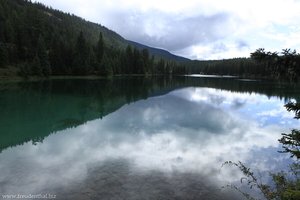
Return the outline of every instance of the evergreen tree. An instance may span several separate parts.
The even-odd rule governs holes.
[[[162,59],[161,58],[157,64],[157,66],[156,73],[160,74],[164,74],[165,72],[165,61]]]
[[[31,75],[38,76],[42,76],[42,70],[39,57],[37,56],[39,55],[36,55],[33,60],[31,64]]]
[[[99,39],[97,43],[96,50],[96,54],[97,62],[100,63],[101,63],[104,52],[104,43],[102,34],[100,31]]]
[[[134,69],[133,57],[133,53],[132,49],[130,45],[128,45],[125,51],[126,51],[125,55],[126,59],[125,69],[125,73],[129,74],[133,73]]]
[[[5,27],[5,15],[4,17],[5,10],[2,5],[1,3],[0,5],[0,27]],[[4,43],[5,41],[5,30],[4,28],[0,28],[0,44],[1,42]]]
[[[20,68],[19,75],[24,78],[28,78],[31,74],[31,71],[30,66],[31,68],[30,64],[27,63],[23,64]]]
[[[95,70],[99,73],[101,73],[102,69],[101,68],[102,65],[101,65],[104,52],[104,43],[102,34],[100,31],[99,38],[97,44],[95,48],[95,55],[94,53],[95,58],[94,63],[95,61],[94,65],[96,66],[94,66]]]
[[[140,52],[137,48],[134,48],[133,53],[133,64],[132,71],[133,69],[132,73],[136,74],[140,74],[144,73],[142,71],[142,65],[143,63],[142,58]]]
[[[105,54],[104,53],[101,65],[102,70],[103,69],[105,70],[103,70],[101,75],[108,76],[108,77],[113,75],[113,68],[112,64],[113,64],[111,59]]]
[[[6,47],[5,47],[3,43],[2,45],[0,41],[0,67],[5,67],[8,63],[8,53]]]
[[[149,70],[150,66],[149,53],[148,49],[143,49],[142,52],[143,68],[143,72],[146,74],[150,72],[150,68]]]
[[[10,43],[10,44],[14,42],[14,29],[13,29],[11,21],[10,20],[12,19],[7,19],[4,24],[4,29],[5,39],[6,43]]]
[[[51,74],[51,69],[48,56],[46,49],[45,42],[44,43],[44,39],[41,35],[38,40],[37,49],[37,53],[40,65],[41,71],[42,69],[42,73],[45,77],[49,77]]]
[[[90,49],[89,58],[89,62],[88,60],[90,67],[89,65],[90,71],[90,73],[97,74],[101,66],[101,62],[100,65],[97,60],[97,58],[95,54],[95,52],[96,54],[95,49],[90,48],[89,51]]]
[[[64,59],[65,61],[64,54],[64,53],[66,50],[62,41],[62,38],[61,40],[58,34],[56,37],[57,38],[53,40],[49,54],[49,60],[51,65],[52,73],[52,74],[59,75],[65,74],[65,64]]]
[[[77,39],[75,49],[74,68],[73,73],[76,75],[84,75],[88,74],[89,70],[89,47],[84,36],[82,31],[81,31]]]

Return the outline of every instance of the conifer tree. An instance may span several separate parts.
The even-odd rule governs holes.
[[[41,71],[42,69],[42,73],[45,77],[49,77],[51,74],[51,69],[48,56],[46,49],[45,42],[44,43],[44,39],[41,35],[38,40],[37,49],[37,53],[40,65]]]
[[[82,31],[81,31],[77,39],[75,49],[74,68],[73,73],[76,75],[84,75],[88,74],[89,68],[89,62],[88,64],[89,58],[89,47],[84,36]]]
[[[38,76],[42,76],[42,70],[40,62],[40,60],[37,54],[36,55],[33,60],[31,64],[31,75]]]
[[[102,34],[100,31],[99,39],[97,43],[96,50],[96,55],[98,64],[99,62],[100,64],[104,53],[104,43]]]
[[[101,75],[108,76],[112,76],[113,74],[113,68],[112,64],[113,64],[111,59],[106,55],[108,54],[104,54],[103,57],[101,64],[101,69],[102,67],[103,71],[101,71]]]
[[[8,63],[8,53],[6,47],[4,46],[5,45],[0,43],[0,67],[5,67]]]

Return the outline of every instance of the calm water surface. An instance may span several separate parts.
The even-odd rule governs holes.
[[[288,155],[278,153],[281,147],[278,141],[282,133],[299,126],[299,122],[293,119],[293,114],[286,111],[283,106],[287,100],[299,100],[300,89],[299,85],[242,80],[235,78],[175,77],[171,79],[116,78],[112,80],[57,80],[38,82],[0,85],[0,194],[21,194],[25,195],[46,194],[55,195],[56,199],[242,199],[232,190],[221,190],[221,186],[237,181],[242,176],[237,169],[226,167],[220,168],[224,161],[241,161],[262,174],[266,174],[270,171],[279,171],[286,168],[291,161]]]

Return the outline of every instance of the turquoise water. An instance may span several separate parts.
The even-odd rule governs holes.
[[[284,105],[288,100],[299,100],[300,86],[291,84],[260,81],[252,81],[235,78],[199,77],[144,78],[123,77],[110,80],[57,80],[38,82],[0,84],[0,195],[51,195],[57,199],[241,199],[233,190],[220,190],[221,186],[240,179],[241,174],[235,169],[220,166],[226,161],[241,161],[262,174],[266,174],[270,171],[279,171],[286,168],[291,161],[288,155],[277,153],[282,148],[278,141],[282,132],[289,132],[291,128],[298,128],[300,123],[293,118],[293,114],[286,111]]]

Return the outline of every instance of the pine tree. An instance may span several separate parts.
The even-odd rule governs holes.
[[[133,62],[132,71],[133,69],[132,73],[134,74],[138,74],[139,72],[139,68],[138,70],[139,66],[140,53],[139,50],[136,48],[134,48],[133,51]]]
[[[143,48],[142,53],[143,66],[142,66],[144,74],[146,74],[150,72],[150,66],[149,53],[148,49],[144,49]]]
[[[126,73],[130,74],[133,73],[134,69],[133,70],[134,65],[133,60],[133,53],[132,49],[130,45],[128,45],[126,49],[125,58],[126,56],[125,72]]]
[[[2,45],[0,41],[0,67],[5,67],[8,63],[9,58],[8,57],[8,53],[6,48],[3,43]]]
[[[101,63],[104,52],[104,43],[102,34],[100,31],[99,39],[97,43],[96,50],[96,54],[98,64],[99,63]]]
[[[101,67],[103,70],[101,74],[101,75],[108,76],[112,76],[113,74],[113,68],[112,64],[113,64],[111,59],[105,54],[104,53],[103,58],[101,63]]]
[[[14,30],[12,26],[12,24],[10,20],[11,19],[7,19],[4,24],[4,29],[5,39],[7,43],[13,43],[14,41]]]
[[[51,69],[48,56],[46,49],[45,43],[43,38],[41,35],[38,40],[37,49],[37,53],[40,64],[40,67],[42,71],[42,73],[45,77],[49,77],[51,74]]]
[[[102,65],[101,65],[103,57],[104,51],[104,45],[102,33],[100,31],[99,38],[99,39],[96,45],[95,50],[94,57],[95,55],[95,61],[94,65],[95,65],[94,67],[97,72],[99,73],[97,74],[102,73],[100,72],[104,70],[102,69],[101,68]]]
[[[73,73],[76,75],[84,75],[88,74],[89,70],[89,62],[88,64],[89,58],[89,47],[84,36],[82,31],[81,31],[77,39],[75,49],[74,68]]]
[[[37,56],[39,55],[36,55],[33,60],[31,64],[31,75],[38,76],[42,76],[42,70],[39,57]]]
[[[56,39],[54,39],[51,45],[50,51],[49,54],[49,60],[51,65],[52,73],[53,74],[58,75],[63,74],[65,73],[64,69],[65,67],[64,56],[63,52],[65,51],[65,48],[61,38],[60,38],[57,34]]]
[[[1,26],[0,31],[0,42],[3,42],[4,44],[5,40],[5,29],[1,27],[5,27],[5,15],[4,17],[5,10],[0,3],[0,28]]]
[[[28,78],[29,77],[31,73],[30,64],[27,63],[23,64],[20,68],[19,75],[24,78]]]

